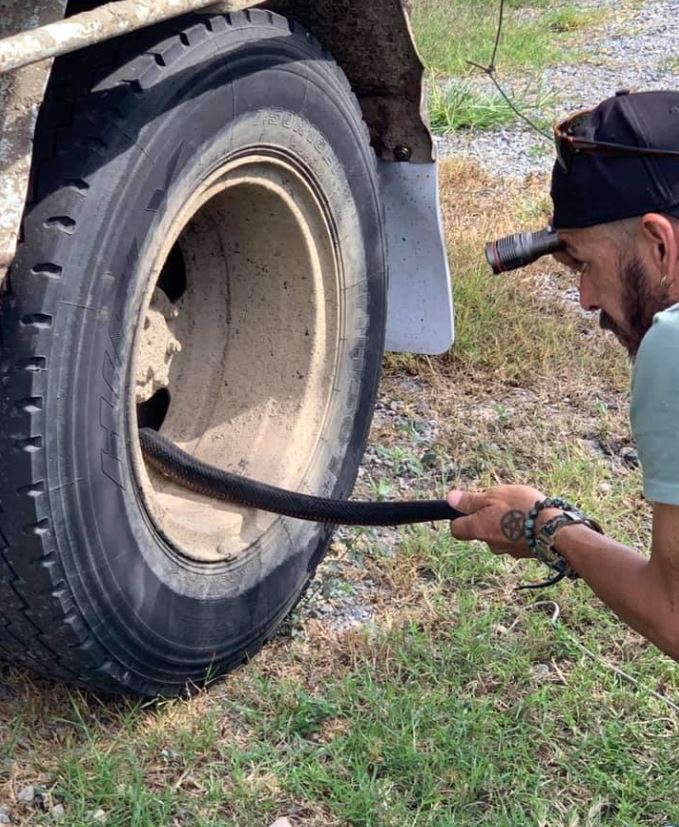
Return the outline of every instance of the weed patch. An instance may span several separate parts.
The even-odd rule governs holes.
[[[475,0],[412,0],[412,21],[418,46],[428,67],[441,74],[462,76],[470,73],[469,60],[487,66],[492,53],[498,22],[499,3],[480,3]],[[573,52],[572,41],[562,39],[569,26],[582,27],[592,18],[582,12],[550,11],[552,3],[508,3],[499,58],[501,70],[532,71],[556,64]],[[525,9],[532,11],[530,15],[520,14]]]
[[[520,118],[498,91],[488,92],[467,81],[449,82],[441,84],[431,77],[429,85],[429,112],[431,128],[435,134],[442,135],[461,129],[487,129],[500,127],[517,122]],[[510,98],[514,106],[525,115],[547,128],[549,121],[543,114],[552,108],[554,103],[554,94],[543,94],[542,89],[531,90],[529,83],[524,89],[512,94]]]

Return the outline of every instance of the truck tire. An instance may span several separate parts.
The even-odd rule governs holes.
[[[210,502],[160,479],[144,464],[137,435],[139,425],[153,427],[205,462],[287,488],[340,498],[349,497],[366,443],[379,377],[386,313],[386,254],[375,161],[358,105],[341,70],[300,26],[267,11],[190,17],[64,58],[57,64],[39,121],[32,182],[20,248],[0,305],[0,657],[57,678],[119,693],[172,696],[234,667],[259,650],[298,601],[330,542],[331,528]]]

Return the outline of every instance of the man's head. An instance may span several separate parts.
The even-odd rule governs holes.
[[[553,223],[567,249],[556,257],[580,272],[581,304],[587,310],[601,310],[601,327],[612,330],[634,356],[645,331],[650,327],[654,314],[679,301],[679,217],[679,163],[679,91],[615,95],[591,111],[569,119],[557,131],[558,158],[552,175]],[[653,150],[667,151],[668,155],[653,154]]]

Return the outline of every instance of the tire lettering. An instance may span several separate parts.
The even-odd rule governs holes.
[[[113,315],[109,323],[108,334],[110,346],[104,353],[102,368],[102,377],[112,397],[101,396],[99,406],[99,425],[103,432],[103,446],[100,451],[101,472],[118,487],[123,490],[121,456],[117,426],[117,406],[119,402],[120,370],[122,366],[121,345],[124,333],[124,322],[122,310],[118,309]],[[128,267],[130,271],[135,267],[140,253],[137,242],[134,238],[126,258]]]
[[[105,383],[113,395],[117,398],[118,394],[117,390],[118,380],[118,369],[108,351],[104,355],[104,361],[102,375]]]
[[[100,397],[100,425],[104,433],[104,446],[101,450],[101,464],[102,472],[119,488],[123,489],[119,447],[118,440],[119,436],[115,429],[115,406],[104,397]]]

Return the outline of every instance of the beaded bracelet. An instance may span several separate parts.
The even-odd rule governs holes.
[[[534,506],[528,513],[527,517],[524,522],[524,535],[531,553],[535,555],[537,544],[535,533],[536,520],[539,513],[548,508],[557,508],[566,511],[576,511],[575,507],[567,501],[558,497],[549,497],[541,501],[536,502]]]

